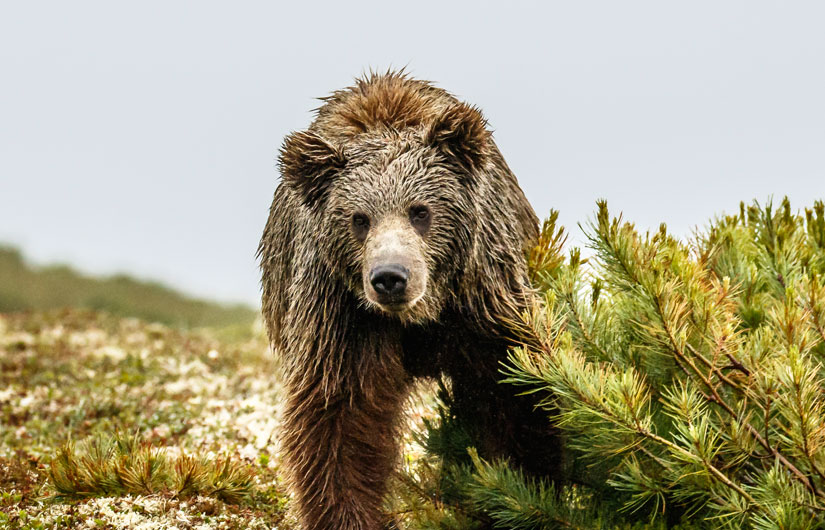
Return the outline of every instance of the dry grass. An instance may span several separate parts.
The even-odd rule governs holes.
[[[254,338],[241,341],[221,341],[207,331],[185,332],[132,319],[116,319],[99,313],[80,311],[0,315],[0,528],[289,528],[286,509],[287,499],[277,473],[277,448],[273,440],[278,411],[278,386],[274,376],[273,360],[260,330],[245,334]]]

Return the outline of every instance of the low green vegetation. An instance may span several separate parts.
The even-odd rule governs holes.
[[[155,446],[151,442],[141,440],[139,435],[131,436],[116,435],[91,437],[76,447],[70,441],[62,446],[50,463],[48,473],[49,485],[57,499],[70,499],[130,495],[146,495],[169,492],[179,499],[201,495],[212,496],[229,503],[238,503],[249,498],[253,490],[253,472],[230,458],[212,458],[182,454],[172,459],[168,457],[164,448]]]
[[[95,520],[100,528],[291,528],[286,513],[286,495],[279,479],[274,436],[278,407],[274,360],[260,331],[249,330],[247,339],[230,341],[216,337],[210,330],[186,331],[85,310],[0,314],[0,528],[76,528]]]
[[[35,267],[26,262],[18,251],[8,247],[0,246],[0,312],[25,311],[38,311],[65,308],[82,308],[105,311],[117,316],[136,317],[148,321],[186,328],[205,327],[232,328],[248,328],[257,316],[257,311],[244,305],[228,306],[188,297],[158,283],[139,281],[124,275],[118,275],[106,278],[97,278],[85,276],[66,266]]]

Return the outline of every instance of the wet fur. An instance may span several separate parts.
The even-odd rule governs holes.
[[[308,131],[294,133],[285,140],[280,159],[282,180],[276,191],[259,250],[263,290],[263,311],[272,343],[283,359],[286,401],[281,436],[284,466],[289,475],[302,523],[307,530],[373,530],[385,524],[379,510],[387,479],[396,464],[402,406],[414,378],[445,374],[452,379],[456,413],[475,422],[479,450],[485,457],[508,456],[531,472],[556,474],[559,450],[546,418],[508,385],[498,385],[500,365],[513,338],[504,323],[517,317],[531,297],[523,252],[538,238],[538,220],[496,146],[479,111],[430,84],[394,72],[359,79],[354,86],[328,96]],[[355,209],[375,213],[400,211],[414,200],[427,200],[434,214],[433,227],[425,242],[429,277],[426,295],[405,314],[391,316],[375,308],[365,297],[361,276],[364,253],[349,232],[349,217]]]

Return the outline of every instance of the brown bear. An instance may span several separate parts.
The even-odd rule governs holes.
[[[394,72],[368,76],[326,98],[309,129],[287,136],[279,160],[282,181],[276,190],[259,249],[263,291],[263,311],[272,344],[283,359],[285,402],[281,437],[284,466],[290,478],[299,515],[306,530],[374,530],[387,523],[379,511],[387,480],[397,461],[398,431],[403,406],[414,377],[446,376],[451,380],[454,413],[471,421],[481,456],[506,457],[529,472],[553,475],[557,471],[559,448],[546,415],[534,409],[529,398],[516,396],[517,388],[499,383],[501,365],[514,338],[507,323],[517,319],[532,297],[524,253],[538,237],[538,220],[492,138],[481,112],[431,84]]]

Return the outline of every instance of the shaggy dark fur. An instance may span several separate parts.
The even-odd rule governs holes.
[[[456,413],[473,424],[479,450],[484,457],[509,457],[529,471],[551,475],[557,471],[559,448],[548,428],[548,420],[525,398],[516,397],[512,386],[498,384],[500,364],[513,337],[504,323],[517,317],[531,297],[523,252],[538,238],[538,220],[494,142],[479,111],[430,84],[395,73],[370,76],[326,98],[309,130],[287,136],[280,157],[282,180],[276,191],[259,250],[263,279],[263,310],[272,343],[283,358],[286,400],[281,437],[285,468],[290,476],[300,517],[306,530],[372,530],[383,526],[380,504],[397,457],[398,428],[403,405],[413,378],[446,374],[452,381]],[[378,304],[369,286],[370,244],[393,229],[400,235],[400,252],[422,266],[410,273],[424,286],[419,298],[394,307]],[[407,215],[423,204],[429,216],[425,226]]]

